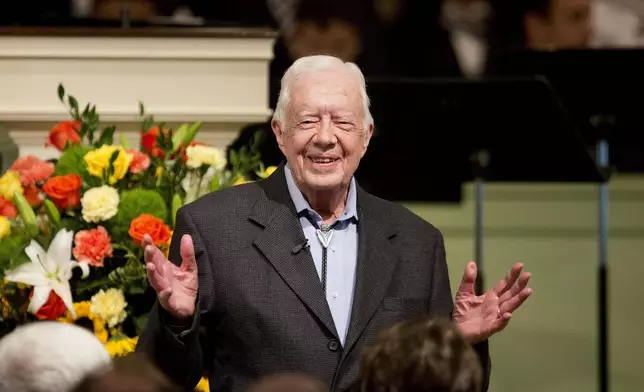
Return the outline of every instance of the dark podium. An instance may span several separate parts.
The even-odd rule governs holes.
[[[521,75],[540,75],[547,78],[553,85],[567,110],[581,130],[586,144],[594,147],[598,164],[622,173],[644,173],[644,120],[641,101],[638,97],[644,89],[644,49],[605,49],[601,50],[574,50],[550,52],[524,51],[504,53],[497,61],[498,65],[493,71],[498,75],[514,76]],[[598,231],[599,246],[598,281],[598,311],[599,357],[598,370],[599,392],[609,391],[608,340],[608,289],[607,285],[608,263],[608,183],[604,181],[599,190]]]

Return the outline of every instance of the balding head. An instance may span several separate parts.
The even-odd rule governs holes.
[[[32,323],[18,328],[0,340],[0,392],[34,392],[57,391],[64,392],[72,390],[85,376],[94,372],[105,371],[109,369],[111,364],[111,359],[102,343],[88,330],[72,324],[40,321]]]

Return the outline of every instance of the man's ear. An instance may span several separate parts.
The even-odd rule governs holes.
[[[275,136],[280,149],[283,153],[284,152],[283,145],[284,145],[283,140],[283,129],[281,121],[274,119],[272,119],[271,123],[271,127],[273,132]]]
[[[365,136],[363,142],[363,157],[366,152],[372,136],[373,135],[374,125],[372,122],[365,131]]]

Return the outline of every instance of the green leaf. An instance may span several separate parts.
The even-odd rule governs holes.
[[[129,143],[127,140],[127,139],[123,133],[121,132],[119,135],[119,143],[125,150],[129,149]]]
[[[50,199],[46,199],[43,204],[47,215],[48,216],[50,221],[55,225],[55,229],[59,227],[61,222],[61,218],[60,213],[58,209],[53,203]]]
[[[55,167],[55,175],[57,176],[69,174],[75,174],[79,175],[84,179],[89,176],[87,170],[87,166],[83,158],[92,149],[89,147],[78,145],[72,145],[63,152]]]
[[[135,328],[135,332],[137,336],[140,335],[145,328],[149,315],[149,313],[145,313],[133,318],[132,318]]]
[[[139,116],[142,117],[145,115],[145,110],[144,105],[140,100],[139,103]]]
[[[24,244],[15,249],[11,257],[9,262],[8,269],[14,269],[24,264],[31,262],[31,261],[24,251],[29,244]]]
[[[239,154],[234,150],[230,150],[230,160],[233,167],[235,167],[239,166],[239,162],[240,162],[239,158]]]
[[[185,144],[182,144],[183,140],[185,139],[189,129],[188,124],[182,124],[176,132],[172,137],[172,153],[177,152],[177,151],[181,146],[185,146]]]
[[[78,114],[78,109],[79,111],[78,104],[78,103],[75,97],[71,96],[68,96],[68,102],[74,113]]]
[[[105,144],[109,145],[113,144],[113,137],[116,127],[115,125],[111,125],[113,126],[106,127],[102,132],[99,139],[97,147],[99,147]]]
[[[58,88],[57,93],[60,101],[63,102],[64,102],[65,90],[61,82],[58,86]]]
[[[184,146],[188,146],[193,140],[198,132],[202,124],[200,121],[189,126],[186,134],[183,139],[183,144]]]

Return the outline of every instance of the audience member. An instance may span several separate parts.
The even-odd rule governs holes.
[[[285,374],[279,374],[265,377],[250,387],[247,392],[328,392],[329,390],[323,383],[318,380],[304,374],[296,373],[287,373]]]
[[[88,330],[72,324],[42,321],[28,324],[18,328],[0,340],[0,392],[43,392],[47,391],[66,392],[72,390],[83,378],[92,373],[110,370],[111,359],[103,344]]]
[[[182,390],[173,383],[149,361],[143,356],[139,354],[135,354],[120,358],[114,361],[113,366],[108,372],[97,374],[92,374],[84,379],[74,392],[179,392]]]
[[[361,392],[480,392],[482,370],[475,352],[462,336],[457,327],[447,320],[423,317],[397,324],[382,333],[374,346],[364,349],[361,365]]]

